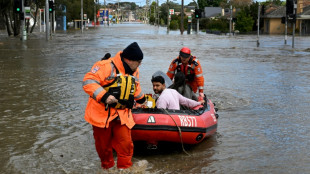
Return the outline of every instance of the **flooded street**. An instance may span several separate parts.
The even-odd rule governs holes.
[[[81,87],[84,74],[89,71],[92,65],[108,52],[113,56],[132,42],[137,41],[144,53],[144,57],[140,70],[140,80],[143,92],[152,94],[151,75],[158,70],[166,72],[172,59],[178,56],[179,49],[184,46],[190,47],[193,55],[197,56],[203,67],[205,80],[205,92],[218,108],[219,119],[217,133],[200,144],[185,148],[190,155],[183,152],[180,144],[170,144],[153,151],[137,146],[134,151],[133,162],[138,163],[145,159],[147,163],[136,172],[153,174],[174,173],[310,173],[310,136],[309,132],[310,124],[310,37],[295,37],[295,50],[291,45],[292,39],[288,36],[288,44],[284,46],[284,36],[274,36],[264,35],[260,36],[260,47],[256,48],[256,35],[236,36],[224,36],[205,34],[180,35],[180,31],[171,31],[168,35],[165,28],[141,24],[121,24],[86,30],[81,34],[79,30],[54,34],[52,40],[46,41],[44,33],[30,35],[27,41],[23,42],[16,38],[9,38],[1,30],[0,37],[0,159],[0,173],[25,173],[29,174],[42,173],[101,173],[100,162],[95,149],[91,126],[83,120],[88,97]]]

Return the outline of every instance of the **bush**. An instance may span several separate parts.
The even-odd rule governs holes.
[[[223,18],[218,19],[210,20],[210,21],[206,23],[206,28],[207,30],[216,31],[225,32],[223,33],[228,32],[229,28],[229,24],[227,20]]]
[[[178,20],[172,20],[170,23],[169,29],[174,30],[180,29],[179,28]]]
[[[163,26],[165,25],[165,23],[164,19],[160,19],[160,25]]]
[[[150,22],[149,20],[150,24],[154,24],[155,22],[155,18],[156,17],[152,16],[150,18]]]
[[[241,31],[239,32],[243,32],[243,33],[252,31],[252,27],[254,23],[254,21],[250,15],[248,14],[243,10],[241,11],[237,14],[237,21],[235,27],[235,29]]]

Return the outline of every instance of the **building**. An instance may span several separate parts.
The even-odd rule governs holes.
[[[220,7],[205,7],[204,10],[204,17],[207,18],[211,18],[224,16],[223,10],[225,10]]]
[[[264,27],[263,32],[266,34],[284,34],[285,32],[285,24],[282,19],[282,18],[286,16],[286,6],[278,6],[280,7],[268,6],[264,15],[262,17],[264,20]],[[300,35],[310,35],[310,0],[298,0],[297,3],[296,27],[296,30],[299,31]],[[293,24],[291,20],[289,20],[287,25],[287,29],[288,33],[291,33],[293,29]]]
[[[268,7],[266,11],[264,16],[261,17],[264,19],[264,27],[263,32],[266,34],[284,34],[285,32],[285,23],[282,23],[281,21],[283,16],[284,18],[286,14],[286,7],[284,6],[280,6],[278,7]],[[288,23],[288,32],[292,30],[292,23]]]

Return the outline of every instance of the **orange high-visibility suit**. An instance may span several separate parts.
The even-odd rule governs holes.
[[[108,107],[102,100],[103,97],[107,98],[108,92],[103,88],[105,87],[113,82],[113,79],[117,76],[117,72],[123,75],[127,75],[121,56],[122,50],[116,54],[116,56],[107,60],[103,60],[95,63],[90,72],[87,72],[83,80],[83,90],[90,96],[85,111],[85,120],[93,126],[96,150],[101,160],[102,167],[107,169],[114,166],[113,149],[117,152],[117,168],[129,168],[132,164],[131,160],[133,153],[133,143],[131,137],[131,129],[135,124],[132,116],[131,109],[127,108],[123,109],[116,109],[112,107]],[[134,98],[138,103],[143,103],[145,99],[144,95],[141,90],[139,80],[139,70],[137,69],[132,75],[135,79],[136,90],[134,94]]]
[[[186,82],[191,86],[192,90],[196,93],[198,88],[199,92],[199,93],[203,93],[204,82],[203,71],[200,63],[196,57],[192,55],[188,63],[188,64],[185,65],[181,63],[180,58],[178,57],[172,61],[167,72],[167,76],[172,80],[173,79],[175,74],[180,71],[184,73],[186,77]]]

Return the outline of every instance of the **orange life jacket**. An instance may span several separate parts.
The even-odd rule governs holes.
[[[122,125],[126,124],[128,128],[132,128],[135,124],[132,116],[131,109],[128,108],[118,109],[114,107],[107,107],[103,102],[102,104],[101,99],[108,90],[103,87],[112,84],[117,76],[117,70],[122,74],[128,76],[125,71],[120,55],[123,52],[119,51],[114,57],[109,59],[96,62],[93,66],[90,72],[86,73],[83,80],[83,89],[90,97],[87,104],[85,112],[85,120],[91,124],[98,127],[109,127],[109,123],[114,119],[119,116]],[[139,68],[132,74],[135,78],[135,91],[133,94],[135,100],[141,100],[144,96],[141,90],[139,80]]]
[[[195,93],[196,91],[197,93],[197,89],[199,89],[199,93],[203,93],[204,81],[203,72],[200,64],[198,60],[195,56],[191,56],[190,60],[189,60],[188,64],[184,65],[181,61],[179,57],[178,57],[172,61],[167,72],[167,76],[172,80],[173,79],[175,74],[180,71],[184,73],[186,77],[187,84],[189,84]]]

